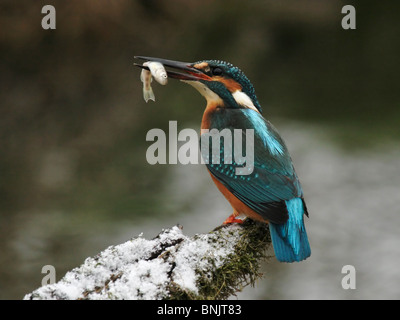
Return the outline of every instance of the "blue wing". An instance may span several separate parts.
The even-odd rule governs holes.
[[[247,109],[232,109],[215,116],[212,124],[217,130],[227,129],[231,131],[233,140],[233,145],[230,151],[231,157],[224,157],[226,146],[224,139],[220,139],[219,144],[220,153],[219,164],[212,163],[206,164],[208,169],[228,190],[245,204],[264,218],[274,223],[281,224],[288,220],[288,213],[285,201],[302,196],[302,190],[286,146],[274,127],[257,112]],[[246,136],[252,133],[245,129],[254,129],[254,141],[253,145],[254,155],[254,168],[250,175],[238,175],[236,169],[244,166],[237,163],[234,156],[234,149],[236,145],[242,144],[242,150],[246,150]],[[234,129],[242,129],[241,142],[234,138]],[[202,135],[200,140],[209,139],[208,135]],[[212,153],[212,142],[210,138],[209,152]]]

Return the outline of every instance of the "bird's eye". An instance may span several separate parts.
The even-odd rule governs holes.
[[[222,75],[223,72],[221,68],[217,67],[216,67],[212,69],[212,73],[213,75],[218,76]]]

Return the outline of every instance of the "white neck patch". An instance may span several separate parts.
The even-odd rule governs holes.
[[[238,90],[233,93],[232,94],[233,97],[238,104],[253,110],[257,112],[259,112],[248,95],[240,90]]]

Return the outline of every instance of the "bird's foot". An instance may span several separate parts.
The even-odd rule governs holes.
[[[240,224],[243,223],[246,218],[246,216],[244,215],[240,215],[236,216],[233,214],[232,213],[223,223],[223,224],[240,223]]]

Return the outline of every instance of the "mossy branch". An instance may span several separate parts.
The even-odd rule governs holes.
[[[260,263],[268,258],[267,251],[271,243],[268,226],[248,219],[242,224],[233,224],[221,226],[207,234],[203,234],[187,237],[182,232],[182,227],[177,226],[164,230],[155,238],[151,240],[146,240],[140,236],[117,246],[112,246],[103,251],[93,258],[87,258],[81,266],[67,273],[59,282],[41,287],[24,297],[24,299],[162,299],[170,300],[187,299],[225,299],[233,295],[248,285],[254,285],[256,280],[261,277],[260,268]]]

